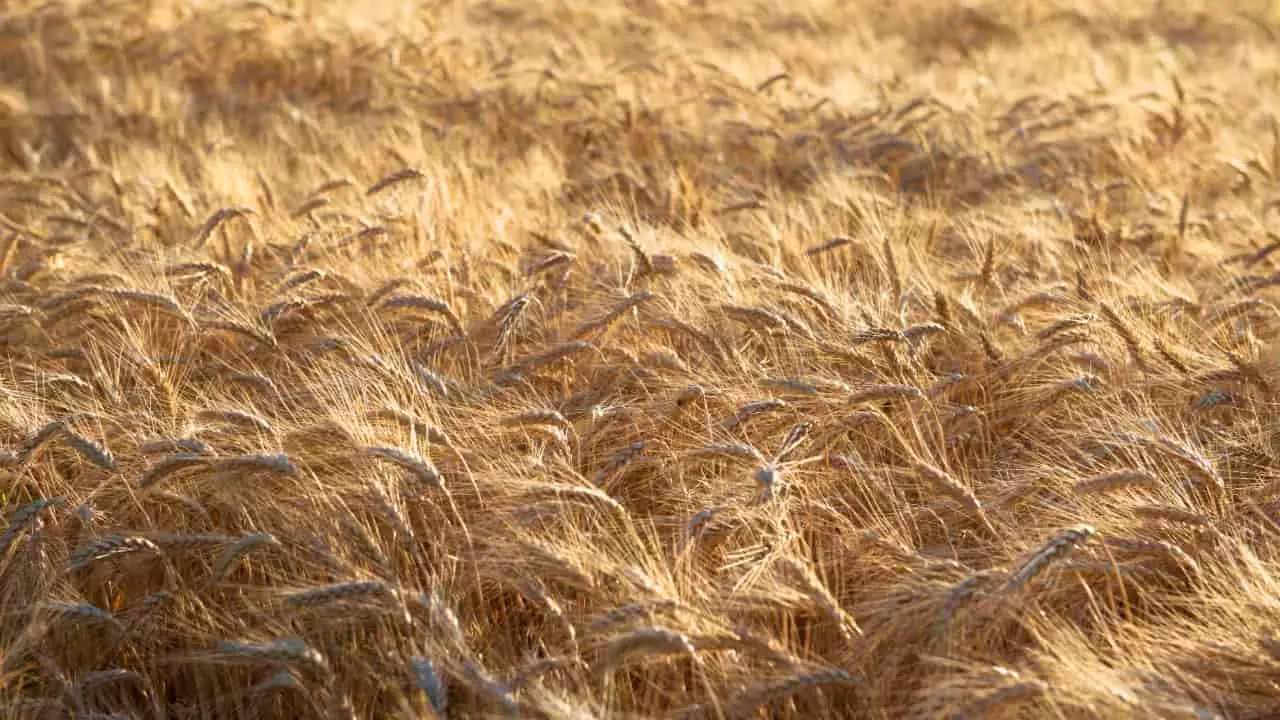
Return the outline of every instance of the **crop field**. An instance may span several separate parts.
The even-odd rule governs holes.
[[[31,719],[487,718],[1252,719],[1280,718],[1280,2],[1229,1],[459,0],[6,0],[0,4],[0,717]]]

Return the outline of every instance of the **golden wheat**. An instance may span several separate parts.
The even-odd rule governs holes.
[[[0,344],[0,705],[16,716],[228,718],[435,717],[1272,717],[1280,703],[1273,675],[1280,570],[1275,388],[1280,387],[1280,238],[1273,230],[1280,151],[1274,76],[1280,15],[1268,0],[973,2],[456,2],[16,2],[0,11]]]

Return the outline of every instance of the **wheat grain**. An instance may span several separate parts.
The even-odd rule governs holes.
[[[812,247],[806,250],[806,254],[812,257],[826,253],[852,244],[853,240],[847,237],[842,236],[838,236],[828,240],[820,245]]]
[[[221,375],[228,382],[242,384],[250,387],[255,391],[262,394],[279,396],[280,391],[274,380],[259,372],[248,371],[250,372],[229,372]]]
[[[1005,591],[1012,591],[1026,586],[1052,563],[1067,556],[1075,547],[1084,543],[1094,534],[1094,527],[1087,525],[1080,525],[1075,527],[1065,529],[1056,534],[1040,549],[1036,552],[1011,575],[1004,587]]]
[[[687,459],[722,458],[727,458],[765,462],[764,456],[757,450],[751,446],[740,444],[709,444],[686,452],[683,457]]]
[[[1261,309],[1268,309],[1273,316],[1279,312],[1276,307],[1257,298],[1248,298],[1233,303],[1206,315],[1205,320],[1206,324],[1211,327],[1219,325]]]
[[[123,628],[119,621],[108,612],[93,605],[82,603],[41,602],[37,605],[36,611],[50,617],[62,620],[69,620],[80,626],[95,626],[103,628],[114,634],[122,632]]]
[[[861,681],[851,673],[837,668],[826,668],[801,672],[781,679],[760,684],[750,688],[732,699],[727,706],[728,714],[735,717],[750,714],[758,708],[778,700],[790,697],[810,689],[825,686],[839,686],[846,687],[860,685]]]
[[[980,586],[984,585],[996,572],[992,570],[984,570],[972,574],[954,585],[948,592],[941,610],[941,615],[934,628],[934,640],[941,638],[948,630],[952,621],[959,612],[971,599]]]
[[[410,309],[426,311],[437,314],[444,318],[454,332],[460,335],[465,333],[460,319],[453,309],[445,302],[433,297],[422,295],[395,295],[381,301],[379,307],[389,309]]]
[[[668,598],[660,598],[628,604],[608,611],[594,618],[589,625],[590,630],[596,634],[614,626],[626,624],[636,620],[650,621],[656,616],[662,614],[669,614],[682,607],[678,601]]]
[[[901,342],[906,340],[905,336],[898,330],[886,328],[869,328],[853,334],[850,339],[850,343],[855,346],[865,344],[879,342]]]
[[[189,275],[193,274],[208,275],[216,275],[224,281],[232,280],[232,270],[226,265],[219,263],[210,263],[210,261],[201,261],[201,263],[176,263],[164,267],[164,275]]]
[[[200,320],[196,322],[203,331],[218,331],[229,332],[249,339],[267,348],[278,348],[278,341],[269,330],[257,327],[249,323],[235,320]]]
[[[551,409],[543,410],[532,410],[502,418],[501,425],[509,427],[521,427],[531,425],[553,425],[568,429],[573,425],[558,411]]]
[[[648,445],[645,441],[641,440],[632,443],[613,454],[596,472],[591,479],[592,485],[599,487],[604,486],[617,474],[630,464],[643,456]]]
[[[791,557],[782,557],[776,563],[790,581],[796,583],[835,625],[839,633],[846,641],[855,636],[861,636],[863,632],[856,622],[840,605],[832,594],[807,565]]]
[[[49,422],[33,435],[23,446],[20,452],[20,464],[25,465],[34,461],[44,449],[50,445],[55,439],[65,431],[66,427],[65,423],[61,420]]]
[[[846,399],[848,404],[872,403],[902,399],[915,399],[924,397],[924,393],[919,389],[913,386],[897,384],[870,385],[854,392]]]
[[[719,354],[721,350],[721,343],[712,335],[703,331],[684,321],[674,318],[645,319],[646,324],[655,327],[681,334],[693,339],[702,347],[711,352]]]
[[[107,289],[104,294],[117,300],[135,303],[160,310],[186,322],[194,322],[174,297],[159,293],[139,290],[123,289]]]
[[[524,494],[531,499],[548,496],[564,502],[577,501],[587,505],[601,507],[624,516],[626,512],[625,508],[609,495],[599,488],[593,487],[548,483],[538,483],[525,486]]]
[[[212,571],[212,576],[215,582],[222,582],[245,555],[261,547],[281,547],[281,543],[274,535],[267,533],[256,533],[242,537],[222,552],[215,562]]]
[[[388,175],[380,179],[366,189],[366,195],[372,196],[397,184],[403,183],[408,181],[425,177],[421,171],[414,168],[404,168]]]
[[[907,342],[915,345],[919,344],[922,340],[933,335],[945,332],[945,328],[940,324],[932,322],[923,322],[902,329],[901,333]]]
[[[208,461],[209,467],[214,471],[220,473],[262,473],[278,475],[286,477],[299,477],[299,469],[287,455],[281,454],[268,454],[264,453],[217,457]]]
[[[1186,553],[1184,549],[1173,543],[1156,540],[1107,536],[1102,542],[1105,546],[1143,555],[1171,558],[1176,564],[1198,572],[1200,568],[1198,563]]]
[[[285,595],[284,600],[286,604],[296,608],[320,606],[333,603],[374,599],[382,601],[399,599],[399,592],[385,581],[379,580],[365,580],[363,581],[350,581],[301,590]]]
[[[1130,469],[1112,472],[1096,476],[1076,483],[1072,489],[1076,492],[1082,494],[1106,493],[1129,488],[1152,488],[1157,486],[1159,480],[1147,471]]]
[[[368,447],[365,452],[371,457],[389,462],[405,471],[425,487],[440,489],[445,488],[443,478],[430,460],[399,448],[387,447]]]
[[[21,506],[10,515],[9,520],[3,534],[0,534],[0,557],[3,557],[18,536],[38,521],[40,515],[47,509],[65,504],[67,500],[59,498],[43,498],[32,501]]]
[[[218,547],[235,543],[237,538],[231,536],[213,533],[195,534],[171,533],[153,533],[147,537],[164,552],[169,555],[185,552],[199,552],[212,547]]]
[[[1177,371],[1185,375],[1191,372],[1184,362],[1177,357],[1168,346],[1162,337],[1157,336],[1152,339],[1152,344],[1158,355]]]
[[[329,206],[332,201],[327,198],[319,197],[309,199],[290,212],[290,217],[296,219],[308,215],[321,208]]]
[[[1211,525],[1210,519],[1204,515],[1180,508],[1170,506],[1152,505],[1133,506],[1132,512],[1139,517],[1150,520],[1161,521],[1197,527],[1206,527]]]
[[[327,676],[329,672],[328,662],[318,651],[299,639],[287,638],[264,643],[223,640],[217,642],[211,654],[212,659],[230,661],[234,663],[253,662],[261,662],[276,666],[294,667],[319,676]]]
[[[915,466],[915,471],[921,478],[968,510],[977,513],[981,512],[982,507],[977,497],[971,489],[963,485],[949,474],[942,470],[923,462],[918,462]]]
[[[428,388],[443,398],[448,398],[450,395],[449,383],[439,375],[426,367],[416,360],[411,360],[410,365],[415,377],[419,380]]]
[[[509,369],[521,372],[527,372],[588,352],[598,352],[597,348],[590,343],[583,341],[573,341],[555,345],[547,350],[525,358]]]
[[[478,693],[501,706],[505,714],[512,715],[518,715],[520,710],[520,704],[508,688],[494,679],[479,665],[472,661],[466,661],[463,665],[463,676]]]
[[[414,657],[410,659],[409,670],[414,680],[415,686],[426,694],[432,709],[436,714],[443,717],[448,707],[448,700],[447,685],[436,670],[435,665],[431,660],[423,657]]]
[[[1040,681],[1025,681],[1019,683],[1008,685],[992,692],[966,706],[953,716],[953,720],[968,720],[989,717],[991,712],[998,707],[1018,704],[1041,698],[1048,694],[1048,686]]]
[[[121,683],[126,681],[145,687],[148,683],[143,676],[134,671],[123,668],[109,668],[107,669],[87,672],[77,677],[75,686],[77,691],[83,694],[94,690],[104,685]]]
[[[730,417],[721,422],[721,427],[727,430],[734,429],[751,419],[763,414],[781,411],[789,407],[785,400],[774,398],[750,402],[743,405]]]
[[[68,558],[69,570],[76,571],[86,568],[95,563],[108,558],[139,552],[160,553],[160,549],[156,544],[144,537],[113,534],[96,539],[73,552]]]
[[[646,657],[657,657],[673,655],[685,655],[696,659],[696,651],[688,636],[665,627],[653,626],[638,629],[616,638],[609,643],[605,651],[603,669],[608,670],[615,670],[621,667],[626,660],[636,655],[642,655]]]
[[[1263,636],[1258,638],[1258,644],[1271,659],[1275,661],[1280,661],[1280,639],[1268,636]]]
[[[1184,467],[1190,470],[1200,479],[1207,482],[1213,487],[1220,491],[1225,491],[1225,484],[1222,478],[1209,460],[1203,455],[1192,448],[1165,437],[1159,437],[1154,440],[1154,445],[1176,460]]]
[[[201,422],[212,423],[221,423],[257,431],[270,436],[275,436],[275,431],[271,424],[265,419],[247,411],[225,408],[213,408],[200,411],[195,414],[195,419]]]
[[[206,468],[211,466],[213,461],[209,456],[186,453],[180,453],[166,456],[152,465],[147,469],[139,480],[138,487],[142,489],[149,489],[153,488],[175,473],[197,468]]]
[[[838,309],[825,294],[813,287],[796,283],[784,282],[778,284],[778,289],[784,292],[806,298],[821,308],[826,319],[833,320],[840,316]]]
[[[550,270],[566,265],[570,264],[578,258],[574,253],[561,251],[551,253],[528,268],[526,275],[531,276],[535,276]]]
[[[429,594],[421,593],[407,598],[410,602],[410,609],[425,610],[432,625],[441,630],[455,647],[463,649],[466,645],[466,638],[459,620],[456,614],[442,599]]]
[[[242,207],[221,208],[207,219],[197,232],[193,244],[196,249],[201,248],[217,228],[227,220],[254,214],[251,209]]]
[[[763,329],[767,331],[784,331],[789,329],[789,324],[778,313],[762,308],[728,305],[724,305],[719,309],[730,318],[738,321],[751,327]]]
[[[1193,401],[1192,406],[1194,410],[1202,412],[1226,406],[1239,405],[1242,401],[1242,397],[1235,393],[1224,391],[1209,391],[1199,396]]]
[[[40,302],[39,309],[49,314],[77,301],[88,299],[103,293],[105,288],[95,285],[83,285],[82,287],[49,296]]]
[[[1142,350],[1141,345],[1133,332],[1120,318],[1111,307],[1103,303],[1098,306],[1102,316],[1120,337],[1124,343],[1135,365],[1140,369],[1144,371],[1148,369]]]
[[[1084,314],[1061,319],[1055,322],[1037,333],[1036,337],[1041,340],[1047,340],[1054,336],[1066,331],[1078,329],[1097,321],[1097,316],[1090,314]]]
[[[579,340],[589,335],[608,328],[630,311],[652,301],[658,297],[655,293],[648,291],[634,293],[620,301],[598,318],[584,322],[570,333],[570,339]]]
[[[674,402],[677,407],[682,407],[696,400],[700,400],[706,396],[706,390],[698,385],[692,385],[682,389],[677,395]]]

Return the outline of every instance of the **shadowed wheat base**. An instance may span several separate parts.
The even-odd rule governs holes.
[[[773,2],[194,2],[17,2],[0,8],[0,693],[6,718],[424,718],[428,717],[1263,718],[1280,716],[1279,234],[1278,8],[1263,2]]]

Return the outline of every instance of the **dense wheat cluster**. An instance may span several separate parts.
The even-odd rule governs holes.
[[[0,10],[0,706],[10,718],[740,718],[1266,718],[1280,716],[1280,238],[1279,14],[1265,2],[694,0],[317,1],[13,0]]]

